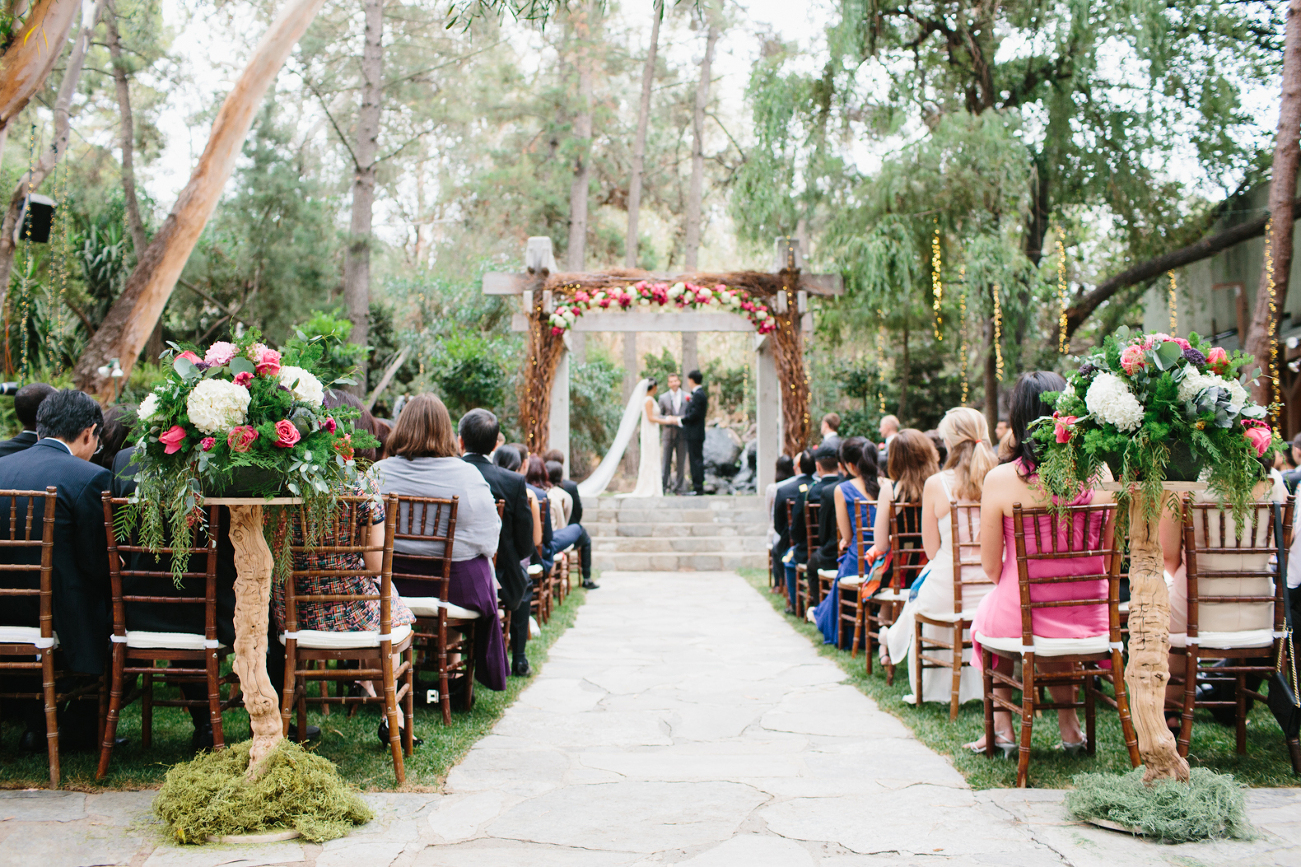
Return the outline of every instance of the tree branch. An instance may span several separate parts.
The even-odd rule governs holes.
[[[341,142],[348,152],[356,169],[361,171],[362,167],[347,137],[337,123],[324,97],[312,82],[305,72],[300,72],[300,78],[321,104],[322,109]]]

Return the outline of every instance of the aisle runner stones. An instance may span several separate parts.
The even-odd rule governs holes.
[[[377,819],[345,838],[328,843],[182,848],[166,845],[146,809],[150,793],[0,792],[0,867],[123,864],[150,867],[299,864],[315,867],[609,867],[674,864],[696,867],[883,867],[953,865],[1112,867],[1125,864],[1238,866],[1301,865],[1301,790],[1255,790],[1249,794],[1250,814],[1263,836],[1255,842],[1159,846],[1068,821],[1056,791],[971,791],[949,763],[917,742],[898,720],[876,708],[738,576],[728,573],[625,573],[604,575],[571,629],[552,647],[548,664],[497,725],[449,775],[443,794],[367,794]]]

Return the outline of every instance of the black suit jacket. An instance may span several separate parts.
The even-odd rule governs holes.
[[[786,504],[795,500],[796,496],[802,489],[806,490],[811,481],[811,477],[800,474],[788,480],[778,487],[774,500],[773,513],[773,526],[779,537],[773,549],[781,554],[791,546],[792,526],[787,522]]]
[[[234,624],[236,565],[229,529],[230,522],[229,509],[223,506],[219,510],[216,587],[216,624],[218,640],[227,647],[233,647],[235,636]],[[126,627],[131,630],[203,634],[206,626],[203,607],[197,604],[181,604],[132,602],[125,605]],[[158,578],[122,576],[123,595],[201,597],[205,595],[204,578],[185,578],[178,589],[171,577],[166,575]],[[114,458],[111,488],[114,497],[127,497],[134,493],[137,485],[133,477],[137,467],[128,467],[137,450],[134,446],[120,451]],[[170,554],[156,556],[143,553],[129,555],[126,568],[130,570],[170,571]],[[196,554],[189,566],[189,571],[204,572],[205,566]],[[196,534],[192,543],[197,547],[204,544],[203,536]]]
[[[573,503],[568,525],[580,525],[582,522],[582,502],[577,483],[569,479],[563,479],[560,484],[561,488],[572,497]]]
[[[496,571],[498,581],[501,586],[500,596],[507,609],[513,610],[519,606],[525,595],[528,579],[520,562],[531,555],[533,547],[533,531],[532,516],[526,493],[526,484],[523,476],[494,465],[484,456],[471,453],[464,456],[464,460],[476,468],[484,477],[494,498],[505,502],[497,552]]]
[[[111,471],[71,455],[62,443],[49,438],[20,453],[0,458],[0,489],[42,490],[51,485],[58,487],[54,532],[53,563],[53,625],[59,639],[63,662],[74,672],[99,675],[104,670],[110,623],[110,601],[106,537],[101,494],[110,487]],[[0,624],[38,626],[39,606],[36,597],[9,598],[0,609]],[[0,549],[0,563],[40,565],[40,549]],[[11,587],[38,588],[38,573],[0,573],[0,581]],[[9,498],[0,498],[0,538],[7,538],[11,504]],[[34,515],[43,519],[43,504],[38,504]]]
[[[0,457],[4,457],[16,453],[24,451],[29,448],[37,442],[37,435],[31,431],[24,431],[9,440],[0,441]]]
[[[691,394],[685,410],[682,416],[681,427],[683,438],[689,442],[703,442],[705,438],[705,424],[708,407],[708,393],[702,386],[696,388]]]
[[[810,569],[830,568],[838,559],[834,494],[836,486],[845,479],[837,474],[820,478],[812,485],[804,496],[804,501],[797,503],[796,526],[792,528],[792,540],[797,546],[797,559],[802,552]],[[809,502],[819,503],[818,526],[818,539],[807,539],[804,504]]]

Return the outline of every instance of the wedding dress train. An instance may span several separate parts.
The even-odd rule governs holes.
[[[596,469],[583,481],[578,484],[579,493],[583,498],[599,496],[606,488],[616,472],[634,433],[640,434],[640,455],[637,484],[633,492],[622,496],[639,497],[657,497],[663,495],[661,457],[661,426],[650,420],[645,405],[647,400],[648,380],[642,379],[635,388],[626,407],[614,440],[609,450]]]

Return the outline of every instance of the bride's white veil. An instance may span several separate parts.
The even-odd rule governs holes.
[[[639,424],[644,402],[648,391],[648,379],[642,379],[637,384],[626,407],[614,440],[609,450],[596,469],[583,481],[578,484],[579,495],[585,498],[599,496],[606,488],[613,477],[631,440],[638,432]]]

